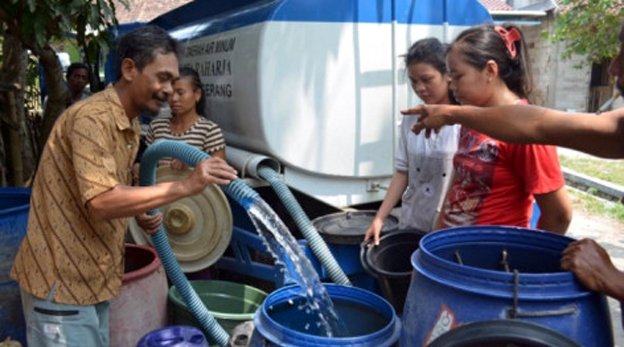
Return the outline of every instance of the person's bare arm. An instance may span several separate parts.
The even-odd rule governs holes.
[[[624,158],[624,109],[620,109],[598,115],[586,113],[571,113],[530,105],[515,105],[484,108],[469,106],[439,105],[423,105],[406,110],[402,110],[403,114],[420,114],[420,120],[413,128],[414,132],[418,133],[424,129],[437,131],[442,125],[460,124],[506,142],[547,144],[566,147],[586,152],[598,156],[609,158]]]
[[[562,254],[561,265],[562,269],[573,272],[577,278],[587,289],[599,292],[614,298],[621,302],[624,301],[624,273],[620,272],[612,263],[609,256],[604,248],[599,245],[592,239],[584,239],[569,244]]]
[[[219,150],[214,151],[211,153],[210,154],[211,156],[218,157],[224,160],[226,160],[226,152],[225,147]]]
[[[93,198],[87,202],[87,207],[92,215],[99,220],[106,220],[115,218],[136,216],[153,209],[188,196],[198,194],[210,183],[225,185],[236,179],[236,171],[219,158],[210,158],[200,162],[190,175],[183,180],[171,182],[165,182],[145,187],[127,186],[119,185]]]
[[[432,228],[433,231],[441,229],[443,223],[445,211],[445,206],[449,198],[450,193],[453,186],[455,182],[456,178],[455,170],[454,169],[449,184],[444,194],[444,199],[440,203],[437,210],[438,214],[436,219]]]
[[[385,197],[371,224],[365,233],[364,240],[366,241],[373,237],[373,241],[375,245],[379,245],[380,234],[385,220],[400,199],[408,184],[408,173],[404,171],[396,171],[394,174]]]
[[[565,234],[572,219],[572,206],[564,186],[560,189],[551,193],[536,195],[534,196],[541,212],[537,227],[542,230],[545,230],[560,234]]]

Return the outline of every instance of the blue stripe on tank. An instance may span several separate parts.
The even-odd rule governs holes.
[[[440,25],[446,21],[449,25],[468,26],[492,20],[487,10],[476,0],[227,0],[196,0],[155,19],[151,22],[168,30],[181,27],[189,27],[193,22],[195,27],[192,37],[204,36],[267,21],[350,23],[390,23],[394,17],[399,24]],[[394,3],[396,14],[391,10]],[[192,38],[185,34],[185,39]]]

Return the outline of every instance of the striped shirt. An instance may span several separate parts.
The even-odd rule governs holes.
[[[34,182],[32,192],[27,233],[16,256],[11,273],[12,278],[18,281],[23,290],[39,298],[46,298],[51,289],[55,287],[53,301],[62,304],[91,305],[119,296],[124,268],[124,241],[127,219],[121,218],[102,221],[94,220],[85,205],[89,200],[119,185],[129,185],[131,178],[131,168],[138,149],[140,129],[136,119],[130,122],[113,87],[109,88],[71,106],[57,120],[44,149]]]
[[[158,140],[166,139],[183,141],[209,154],[219,150],[225,148],[225,143],[222,132],[219,126],[215,123],[200,116],[195,124],[182,134],[173,134],[171,130],[171,118],[158,118],[152,121],[145,136],[146,145],[148,146]]]

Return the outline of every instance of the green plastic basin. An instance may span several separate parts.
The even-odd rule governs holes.
[[[202,302],[226,332],[231,333],[236,326],[245,321],[252,320],[257,309],[263,302],[268,293],[254,287],[234,282],[214,280],[194,280],[189,282]],[[195,319],[182,298],[176,287],[172,286],[169,290],[169,323],[172,325],[189,325],[202,329],[198,321]]]

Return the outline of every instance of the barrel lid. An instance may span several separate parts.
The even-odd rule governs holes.
[[[371,224],[376,214],[376,210],[360,210],[356,211],[347,211],[330,214],[316,218],[312,222],[315,227],[323,239],[327,242],[333,244],[360,244],[368,228]],[[384,234],[389,231],[394,230],[398,228],[398,219],[390,214],[386,219],[381,232]]]
[[[215,263],[223,254],[227,248],[232,236],[233,220],[229,204],[224,194],[218,186],[210,183],[201,194],[184,198],[161,207],[160,210],[163,214],[163,222],[167,238],[174,254],[184,272],[194,272],[202,270]],[[163,166],[157,169],[156,177],[156,183],[176,181],[185,177],[192,171],[188,170],[182,171]],[[140,228],[134,218],[130,218],[128,226],[131,236],[137,244],[152,246],[151,237]]]

